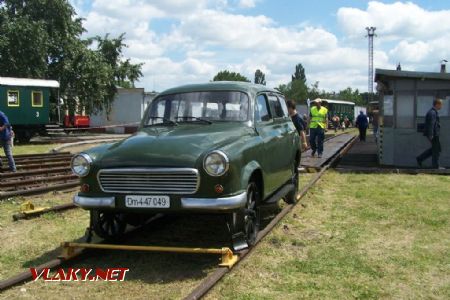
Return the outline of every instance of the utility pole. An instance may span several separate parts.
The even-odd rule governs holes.
[[[366,37],[368,37],[368,86],[369,102],[373,100],[373,83],[374,79],[373,72],[373,39],[376,35],[375,33],[376,27],[366,27],[367,33]]]

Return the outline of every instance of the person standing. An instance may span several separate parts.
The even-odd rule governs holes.
[[[2,147],[3,147],[6,158],[7,158],[10,171],[15,172],[16,172],[16,168],[14,159],[12,153],[12,132],[8,117],[1,111],[0,112],[0,139]],[[0,170],[2,165],[1,157],[0,160]]]
[[[287,100],[286,103],[288,110],[289,116],[290,116],[293,123],[300,136],[301,140],[302,150],[305,150],[307,147],[307,143],[305,131],[306,129],[306,124],[304,121],[297,112],[295,102],[291,101],[293,100]]]
[[[360,111],[360,113],[357,118],[355,124],[357,128],[358,126],[359,132],[359,140],[365,142],[366,140],[366,133],[368,126],[368,119],[366,115],[365,115],[363,111]]]
[[[318,157],[321,158],[323,153],[323,147],[325,136],[325,131],[327,130],[328,122],[328,109],[322,106],[322,100],[318,98],[313,101],[314,106],[311,108],[310,115],[310,121],[309,125],[310,131],[310,144],[312,151],[311,155],[314,157],[316,152],[318,153]]]
[[[432,158],[432,167],[440,170],[439,162],[439,158],[441,150],[441,146],[439,138],[440,132],[440,123],[438,111],[442,108],[442,99],[436,98],[433,102],[433,106],[427,113],[425,119],[425,125],[424,136],[428,139],[431,144],[431,148],[426,150],[416,158],[419,167],[422,167],[422,162],[431,156]]]
[[[332,118],[332,122],[335,132],[336,133],[340,125],[340,120],[339,116],[335,114]]]

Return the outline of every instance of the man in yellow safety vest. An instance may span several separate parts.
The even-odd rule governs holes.
[[[309,124],[310,132],[310,144],[312,152],[312,157],[314,157],[316,152],[318,153],[318,157],[321,158],[323,153],[323,147],[325,136],[325,132],[328,126],[328,109],[322,106],[322,100],[318,98],[313,101],[313,105],[315,105],[311,108],[310,115],[310,120]]]

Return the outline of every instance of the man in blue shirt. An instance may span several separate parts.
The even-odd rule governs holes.
[[[300,136],[303,149],[304,151],[307,147],[307,145],[305,132],[306,128],[306,124],[304,121],[297,112],[295,102],[288,100],[286,103],[288,110],[289,116],[290,116],[293,123]]]
[[[365,142],[366,140],[366,133],[368,126],[368,121],[367,117],[362,110],[356,120],[356,127],[358,127],[359,131],[359,140]]]
[[[9,122],[8,118],[1,110],[0,113],[0,141],[2,146],[4,150],[5,155],[7,158],[10,171],[15,172],[16,172],[16,168],[14,159],[12,155],[12,135],[11,126]],[[1,169],[2,162],[0,157],[0,167]]]

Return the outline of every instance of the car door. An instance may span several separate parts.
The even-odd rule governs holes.
[[[279,176],[281,171],[279,160],[283,158],[279,158],[279,141],[282,135],[279,122],[276,122],[272,116],[269,106],[268,97],[269,96],[264,93],[258,95],[256,99],[255,118],[255,128],[263,143],[263,150],[258,159],[264,173],[264,185],[266,194],[272,194],[280,185],[280,180]]]
[[[295,135],[295,130],[288,113],[284,98],[281,95],[272,93],[268,95],[269,106],[276,130],[278,135],[276,141],[277,145],[275,146],[276,154],[279,159],[275,162],[278,166],[274,167],[278,170],[278,176],[277,180],[279,187],[283,184],[291,177],[293,145],[292,143],[293,139],[293,135]]]

